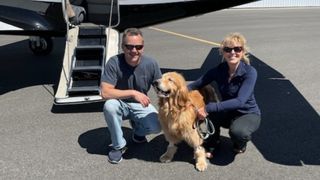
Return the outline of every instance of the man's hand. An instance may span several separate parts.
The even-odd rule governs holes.
[[[137,101],[142,104],[143,107],[147,107],[150,103],[151,102],[149,97],[143,93],[139,92],[140,91],[135,91],[133,98]]]

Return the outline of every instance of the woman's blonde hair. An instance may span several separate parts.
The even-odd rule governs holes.
[[[241,60],[243,60],[246,64],[250,64],[249,53],[248,55],[249,48],[246,43],[248,43],[247,42],[244,36],[241,34],[237,32],[233,33],[231,33],[227,35],[221,43],[220,46],[219,51],[222,56],[223,52],[223,48],[227,46],[233,46],[235,43],[240,44],[243,49],[244,54]]]

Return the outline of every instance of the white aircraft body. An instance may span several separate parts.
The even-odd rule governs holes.
[[[256,0],[1,0],[0,5],[0,34],[17,35],[26,35],[30,36],[29,47],[35,55],[45,55],[50,53],[53,47],[53,42],[50,37],[57,36],[66,36],[66,43],[62,69],[58,88],[55,94],[55,104],[69,104],[94,102],[102,100],[99,87],[101,74],[103,71],[104,65],[110,57],[119,53],[119,34],[125,29],[129,27],[143,27],[197,15],[228,8],[255,1]],[[72,22],[68,14],[71,9],[75,15]]]

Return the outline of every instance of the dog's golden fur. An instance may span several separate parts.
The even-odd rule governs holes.
[[[196,169],[203,172],[207,167],[205,150],[202,146],[203,140],[200,136],[195,127],[195,122],[197,119],[197,115],[196,110],[201,107],[205,107],[205,101],[209,101],[211,99],[205,99],[198,90],[188,92],[185,79],[179,73],[173,72],[169,72],[162,75],[162,78],[154,83],[154,88],[157,93],[159,100],[158,104],[159,106],[159,119],[166,139],[169,143],[167,150],[160,158],[160,162],[170,162],[177,150],[176,144],[182,141],[187,142],[194,150],[194,157],[196,160]],[[206,96],[205,98],[213,98],[215,93],[212,87],[207,86],[201,90]]]

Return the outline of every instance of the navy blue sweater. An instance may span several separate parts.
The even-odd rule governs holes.
[[[241,61],[236,71],[235,75],[229,83],[228,81],[229,77],[228,70],[228,66],[226,62],[221,63],[216,67],[208,71],[208,72],[192,83],[188,85],[189,90],[198,89],[214,81],[217,83],[221,96],[221,101],[216,103],[212,102],[206,105],[206,110],[209,114],[211,112],[236,111],[247,114],[248,113],[252,113],[260,115],[261,113],[254,96],[254,88],[257,78],[257,72],[253,66],[245,64],[243,61]]]

